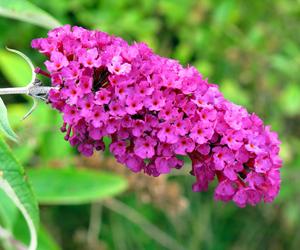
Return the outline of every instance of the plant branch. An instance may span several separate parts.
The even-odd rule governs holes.
[[[46,100],[50,90],[53,88],[51,87],[45,86],[41,86],[41,82],[37,80],[36,84],[32,85],[29,85],[25,87],[6,88],[0,88],[0,97],[1,95],[5,95],[24,94],[30,96],[34,98],[40,99],[45,101]]]
[[[35,78],[34,82],[29,84],[25,87],[5,88],[0,88],[0,96],[3,95],[7,95],[24,94],[29,96],[33,98],[33,105],[31,108],[23,118],[23,120],[25,119],[36,109],[37,105],[37,100],[42,100],[46,102],[48,99],[49,91],[55,87],[42,86],[42,82],[40,80],[36,79]]]
[[[123,216],[140,227],[145,233],[151,237],[160,244],[165,247],[171,250],[184,250],[185,248],[178,243],[178,242],[163,231],[154,225],[150,222],[144,217],[136,211],[130,207],[123,203],[115,199],[104,200],[103,205],[115,212]]]
[[[0,95],[4,95],[19,94],[24,94],[28,95],[28,88],[26,87],[20,87],[18,88],[0,88]]]
[[[92,248],[93,250],[93,246],[95,246],[98,241],[99,233],[100,235],[101,226],[102,208],[102,204],[100,203],[92,203],[91,206],[90,215],[90,219],[89,226],[87,234],[87,243],[91,250]]]
[[[42,71],[38,67],[36,73],[35,70],[34,66],[32,62],[26,55],[19,51],[13,49],[7,48],[8,51],[15,53],[22,57],[27,63],[30,67],[31,71],[31,80],[26,87],[4,88],[0,88],[0,96],[4,95],[25,94],[33,98],[33,105],[29,111],[23,118],[24,119],[28,117],[35,109],[37,106],[37,100],[41,100],[46,101],[48,100],[49,91],[54,87],[43,86],[41,81],[37,78],[37,73]]]
[[[2,95],[21,94],[25,94],[37,99],[41,99],[45,101],[51,88],[52,87],[42,86],[42,82],[38,79],[37,80],[37,75],[35,71],[35,68],[32,62],[26,55],[19,51],[14,49],[6,48],[7,50],[20,56],[25,60],[30,67],[31,71],[31,80],[26,87],[6,88],[1,88],[0,91],[0,96]]]

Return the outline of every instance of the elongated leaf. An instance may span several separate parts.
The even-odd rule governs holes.
[[[26,0],[0,0],[0,15],[6,17],[16,19],[34,24],[45,28],[50,29],[57,27],[61,25],[57,20],[46,12]]]
[[[23,87],[27,85],[31,80],[32,82],[32,74],[31,69],[28,65],[28,63],[18,55],[3,49],[1,49],[0,52],[0,69],[7,80],[14,86],[19,87]]]
[[[30,185],[27,180],[24,170],[11,153],[4,141],[0,137],[0,188],[6,193],[23,215],[29,229],[31,241],[28,250],[35,250],[37,246],[37,228],[39,221],[39,215],[37,203],[35,197],[33,193]]]
[[[0,190],[0,219],[3,224],[8,231],[13,233],[15,239],[23,243],[29,242],[30,238],[29,239],[30,235],[26,233],[27,228],[27,224],[15,205],[4,192],[3,190]],[[58,250],[61,248],[57,244],[53,238],[41,224],[38,231],[38,245],[37,250]],[[8,244],[5,244],[4,247],[5,250],[12,250],[8,241]]]
[[[53,238],[42,225],[39,225],[38,233],[37,238],[38,236],[38,244],[36,250],[59,250],[60,248],[57,244]],[[13,233],[16,239],[24,244],[24,243],[28,242],[30,237],[28,233],[26,233],[26,228],[27,226],[25,222],[21,217],[22,216],[18,216],[16,223],[15,222]],[[10,250],[12,249],[8,249],[6,250]]]
[[[2,191],[0,188],[0,202],[1,200],[0,207],[0,217],[3,224],[9,231],[12,231],[13,227],[18,215],[18,210],[11,200],[9,198],[5,193],[3,189]]]
[[[126,188],[127,184],[126,180],[120,176],[108,173],[91,170],[83,169],[66,168],[62,169],[46,168],[40,168],[36,169],[30,169],[28,173],[39,202],[42,204],[82,204],[100,200],[106,198],[111,197],[121,192]]]
[[[26,84],[28,85],[32,85],[34,82],[36,78],[35,68],[32,62],[25,54],[20,51],[13,49],[7,47],[6,49],[10,52],[14,53],[20,57],[26,62],[29,67],[31,71],[31,79],[30,83]]]
[[[8,116],[6,107],[0,96],[0,132],[1,130],[4,134],[6,136],[12,140],[17,141],[17,136],[13,131],[10,126],[8,119]]]

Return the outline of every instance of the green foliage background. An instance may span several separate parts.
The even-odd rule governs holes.
[[[118,197],[121,201],[137,210],[158,227],[165,231],[187,249],[195,250],[200,249],[300,249],[300,190],[298,178],[300,177],[300,73],[300,0],[255,0],[249,1],[227,0],[144,0],[140,1],[120,0],[101,1],[93,0],[30,0],[35,4],[49,13],[61,22],[104,31],[120,36],[130,41],[143,41],[149,44],[158,54],[178,59],[183,65],[194,64],[210,82],[217,83],[226,97],[235,103],[243,105],[260,116],[277,131],[282,142],[281,154],[284,161],[282,172],[282,188],[279,196],[274,203],[241,209],[232,204],[217,203],[213,201],[213,187],[206,193],[192,193],[191,187],[194,178],[187,176],[170,177],[180,183],[189,202],[187,210],[175,218],[169,216],[169,211],[157,209],[150,204],[146,205],[140,202],[132,191]],[[58,165],[70,165],[70,159],[77,154],[64,140],[59,131],[60,119],[59,115],[42,104],[34,115],[23,122],[18,122],[29,106],[26,98],[20,96],[4,98],[5,102],[9,104],[10,118],[21,139],[21,144],[13,146],[14,152],[25,166],[48,166],[56,160]],[[103,209],[102,228],[99,238],[105,244],[100,249],[166,249],[154,241],[134,224],[108,209]],[[77,247],[74,238],[76,232],[87,227],[90,207],[86,206],[42,207],[42,221],[52,234],[62,249],[86,249]],[[42,66],[44,58],[30,48],[30,43],[33,38],[46,36],[47,30],[33,25],[7,19],[0,18],[0,48],[8,47],[17,49],[28,55],[36,65]],[[11,80],[4,73],[0,78],[0,87],[19,84],[19,79],[26,77],[18,74]],[[0,59],[0,68],[9,67],[10,60]],[[23,103],[18,106],[12,103]],[[9,69],[14,70],[15,64]]]

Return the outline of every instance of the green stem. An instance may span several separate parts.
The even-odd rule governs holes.
[[[97,244],[99,235],[101,230],[102,204],[100,203],[93,203],[91,204],[90,215],[90,219],[89,226],[87,234],[87,243],[90,249],[93,249],[93,245],[94,246]]]
[[[123,216],[140,227],[145,233],[151,237],[160,244],[166,248],[172,250],[182,250],[187,249],[182,246],[174,239],[171,237],[166,233],[154,225],[150,222],[143,216],[135,210],[123,203],[115,199],[104,200],[103,205],[115,212]]]

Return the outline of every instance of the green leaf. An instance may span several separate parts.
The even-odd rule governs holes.
[[[38,236],[37,234],[38,240],[38,245],[36,250],[59,250],[60,248],[57,244],[53,238],[42,225],[40,225],[38,231]],[[14,226],[13,234],[14,234],[15,239],[23,243],[29,242],[28,241],[30,237],[26,232],[26,224],[24,220],[19,215]],[[10,250],[12,249],[8,249],[6,250]]]
[[[53,238],[47,231],[44,227],[40,227],[39,229],[38,238],[38,246],[37,250],[57,250],[61,249],[57,244]]]
[[[11,200],[10,199],[5,193],[4,190],[0,189],[0,199],[1,203],[0,208],[0,218],[3,225],[10,231],[12,231],[13,227],[18,215],[18,210]]]
[[[37,203],[35,197],[33,193],[30,185],[27,180],[23,167],[18,163],[3,140],[0,137],[0,163],[1,161],[0,170],[0,188],[6,193],[23,215],[29,229],[30,235],[30,244],[28,248],[30,250],[35,250],[37,246],[37,229],[39,222],[39,213]]]
[[[51,205],[58,204],[79,204],[90,203],[94,201],[98,201],[118,194],[126,189],[127,183],[125,179],[120,176],[109,173],[85,169],[63,168],[64,169],[46,168],[38,168],[36,169],[30,169],[28,173],[39,202],[39,203]]]
[[[23,243],[29,242],[30,236],[26,231],[27,225],[23,217],[18,210],[11,199],[5,194],[3,190],[0,190],[0,199],[1,203],[0,208],[0,220],[5,227],[7,229],[14,234],[14,238],[19,241]],[[41,224],[38,230],[38,245],[37,250],[59,250],[59,247],[53,238]],[[6,249],[11,249],[9,244],[3,246]]]
[[[13,131],[9,123],[8,118],[7,110],[5,105],[0,96],[0,132],[1,130],[4,134],[6,136],[12,140],[15,141],[17,141],[17,136]]]
[[[8,231],[13,232],[15,239],[23,243],[28,242],[30,237],[26,232],[27,225],[23,217],[18,210],[14,204],[4,192],[3,190],[0,190],[0,199],[1,203],[0,210],[0,219],[2,223]],[[38,231],[38,245],[37,250],[58,250],[61,248],[57,244],[53,238],[41,224]],[[7,248],[4,246],[5,249],[11,249],[8,241]]]
[[[30,85],[34,84],[34,82],[36,78],[35,68],[32,62],[25,54],[20,51],[6,47],[6,49],[10,52],[15,54],[22,58],[27,64],[30,68],[31,72],[31,81],[26,85]]]
[[[34,24],[45,28],[50,29],[57,27],[61,25],[58,20],[57,20],[46,12],[33,4],[26,0],[0,0],[0,16],[2,16],[19,20]]]
[[[31,69],[26,61],[16,54],[10,53],[10,52],[3,49],[4,50],[0,50],[0,69],[7,80],[14,86],[19,87],[23,87],[28,84],[31,80],[32,76]]]

